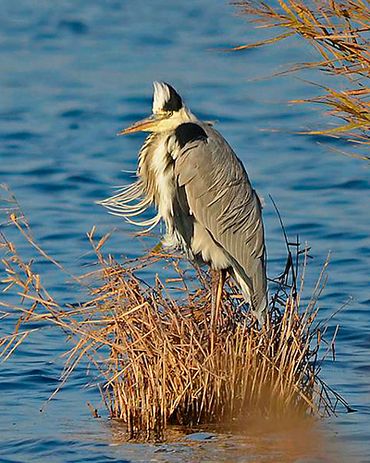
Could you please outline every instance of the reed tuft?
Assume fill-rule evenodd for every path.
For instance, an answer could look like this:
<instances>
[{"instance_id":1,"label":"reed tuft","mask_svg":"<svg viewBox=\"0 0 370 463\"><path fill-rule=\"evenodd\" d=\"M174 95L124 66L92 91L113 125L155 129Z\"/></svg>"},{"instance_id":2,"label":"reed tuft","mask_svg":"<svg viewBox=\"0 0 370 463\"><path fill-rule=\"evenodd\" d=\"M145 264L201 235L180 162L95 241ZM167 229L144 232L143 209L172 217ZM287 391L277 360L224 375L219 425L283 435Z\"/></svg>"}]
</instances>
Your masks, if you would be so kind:
<instances>
[{"instance_id":1,"label":"reed tuft","mask_svg":"<svg viewBox=\"0 0 370 463\"><path fill-rule=\"evenodd\" d=\"M105 256L103 251L108 235L96 241L94 228L88 235L97 257L98 269L76 280L89 291L88 300L83 303L64 305L58 303L43 284L40 276L33 271L32 262L26 262L20 257L14 244L2 233L0 242L4 252L2 263L7 276L3 278L4 290L20 296L19 305L1 302L4 318L18 314L13 331L2 337L0 343L1 357L6 360L34 330L55 324L71 344L65 355L65 368L61 377L60 389L75 368L84 360L95 366L102 396L111 418L122 420L126 427L128 439L164 440L169 424L189 426L234 423L250 415L279 416L289 413L324 415L334 412L337 402L346 403L320 379L319 351L325 329L317 320L317 300L326 277L324 270L309 303L302 303L300 270L305 268L307 253L294 246L295 251L289 253L286 269L275 282L275 289L266 323L261 329L246 309L232 282L228 281L224 289L221 308L215 323L211 323L211 302L212 284L206 271L197 267L184 269L187 264L181 257L156 250L137 260L119 263L111 256ZM24 218L12 212L9 222L34 250L57 265L36 243ZM154 285L149 286L140 277L142 270L159 263L173 273L165 282L158 275ZM326 344L326 351L330 353L334 346L332 342Z\"/></svg>"}]
</instances>

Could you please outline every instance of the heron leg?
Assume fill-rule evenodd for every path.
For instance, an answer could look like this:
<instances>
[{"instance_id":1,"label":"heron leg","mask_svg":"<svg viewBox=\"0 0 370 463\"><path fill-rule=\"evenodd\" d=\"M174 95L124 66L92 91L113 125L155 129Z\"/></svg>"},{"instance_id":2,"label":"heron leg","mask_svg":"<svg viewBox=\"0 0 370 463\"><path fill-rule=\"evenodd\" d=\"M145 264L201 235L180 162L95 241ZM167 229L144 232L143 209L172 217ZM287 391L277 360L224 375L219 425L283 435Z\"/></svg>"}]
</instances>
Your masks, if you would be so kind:
<instances>
[{"instance_id":1,"label":"heron leg","mask_svg":"<svg viewBox=\"0 0 370 463\"><path fill-rule=\"evenodd\" d=\"M220 314L222 296L223 288L225 282L226 276L226 270L223 269L219 271L212 270L212 286L211 319L210 327L211 333L211 351L213 351L214 342L218 321Z\"/></svg>"},{"instance_id":2,"label":"heron leg","mask_svg":"<svg viewBox=\"0 0 370 463\"><path fill-rule=\"evenodd\" d=\"M216 297L216 322L220 312L222 296L223 288L226 278L226 270L222 269L221 269L219 273L218 283Z\"/></svg>"}]
</instances>

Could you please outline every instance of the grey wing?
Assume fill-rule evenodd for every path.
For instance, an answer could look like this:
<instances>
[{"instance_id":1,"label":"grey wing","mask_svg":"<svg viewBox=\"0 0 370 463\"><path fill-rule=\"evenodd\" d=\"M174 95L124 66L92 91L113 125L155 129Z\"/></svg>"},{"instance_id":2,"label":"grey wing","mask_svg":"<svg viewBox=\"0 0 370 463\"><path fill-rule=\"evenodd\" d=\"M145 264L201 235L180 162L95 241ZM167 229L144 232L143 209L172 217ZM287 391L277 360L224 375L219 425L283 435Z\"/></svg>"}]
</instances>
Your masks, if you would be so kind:
<instances>
[{"instance_id":1,"label":"grey wing","mask_svg":"<svg viewBox=\"0 0 370 463\"><path fill-rule=\"evenodd\" d=\"M191 213L208 231L216 242L226 251L235 263L235 270L242 278L248 287L253 309L261 315L266 308L266 297L267 285L266 278L264 234L260 201L256 193L252 188L245 169L230 147L217 131L208 128L208 139L194 141L184 146L175 162L175 173L179 187L184 188Z\"/></svg>"}]
</instances>

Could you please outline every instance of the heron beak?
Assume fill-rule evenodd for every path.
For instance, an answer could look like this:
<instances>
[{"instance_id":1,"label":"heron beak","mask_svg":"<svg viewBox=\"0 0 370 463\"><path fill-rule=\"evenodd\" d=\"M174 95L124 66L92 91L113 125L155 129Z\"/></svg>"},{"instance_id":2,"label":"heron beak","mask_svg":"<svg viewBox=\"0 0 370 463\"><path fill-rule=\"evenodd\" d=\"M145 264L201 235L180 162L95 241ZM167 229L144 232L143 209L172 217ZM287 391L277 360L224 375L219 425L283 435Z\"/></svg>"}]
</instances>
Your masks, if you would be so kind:
<instances>
[{"instance_id":1,"label":"heron beak","mask_svg":"<svg viewBox=\"0 0 370 463\"><path fill-rule=\"evenodd\" d=\"M157 125L159 121L158 118L153 115L149 117L141 120L126 128L117 133L118 136L132 133L140 131L152 131L153 128Z\"/></svg>"}]
</instances>

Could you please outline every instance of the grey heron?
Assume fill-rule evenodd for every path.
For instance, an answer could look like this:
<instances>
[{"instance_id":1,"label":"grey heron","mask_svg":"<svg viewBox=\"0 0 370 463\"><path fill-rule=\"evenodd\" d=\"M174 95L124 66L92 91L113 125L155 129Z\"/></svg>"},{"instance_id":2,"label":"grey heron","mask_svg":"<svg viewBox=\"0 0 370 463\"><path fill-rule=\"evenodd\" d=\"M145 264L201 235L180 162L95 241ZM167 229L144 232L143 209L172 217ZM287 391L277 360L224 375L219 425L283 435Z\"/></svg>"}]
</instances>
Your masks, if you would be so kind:
<instances>
[{"instance_id":1,"label":"grey heron","mask_svg":"<svg viewBox=\"0 0 370 463\"><path fill-rule=\"evenodd\" d=\"M152 115L119 132L119 136L141 131L150 132L139 153L136 182L121 189L113 196L101 202L113 213L124 217L131 223L150 229L163 220L167 229L163 243L182 249L191 258L207 263L214 270L220 272L216 306L220 303L225 274L230 273L240 288L243 295L260 322L264 320L267 304L267 287L264 231L260 201L241 162L224 138L210 124L199 120L184 103L177 91L169 84L162 82L154 82L154 89ZM152 205L156 207L157 213L152 219L139 221L134 219Z\"/></svg>"}]
</instances>

